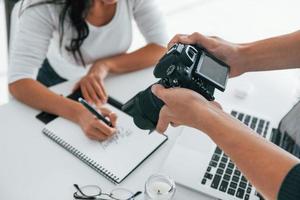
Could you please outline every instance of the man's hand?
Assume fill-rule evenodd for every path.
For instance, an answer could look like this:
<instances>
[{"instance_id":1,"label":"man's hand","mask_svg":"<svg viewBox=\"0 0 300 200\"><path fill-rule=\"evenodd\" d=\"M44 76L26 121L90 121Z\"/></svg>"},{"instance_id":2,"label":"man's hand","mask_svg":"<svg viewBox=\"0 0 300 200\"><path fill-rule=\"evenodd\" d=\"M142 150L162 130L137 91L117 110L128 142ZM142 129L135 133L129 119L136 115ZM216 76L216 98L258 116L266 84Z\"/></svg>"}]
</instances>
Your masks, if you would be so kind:
<instances>
[{"instance_id":1,"label":"man's hand","mask_svg":"<svg viewBox=\"0 0 300 200\"><path fill-rule=\"evenodd\" d=\"M157 131L161 133L165 132L169 124L172 124L173 126L184 125L204 130L209 125L211 113L220 110L220 105L215 102L211 102L207 101L204 97L197 93L193 91L188 89L178 88L166 89L160 85L154 85L152 88L152 93L162 100L165 104L160 112L159 121L157 125Z\"/></svg>"},{"instance_id":2,"label":"man's hand","mask_svg":"<svg viewBox=\"0 0 300 200\"><path fill-rule=\"evenodd\" d=\"M74 90L80 88L82 92L84 98L88 103L100 106L105 103L106 103L108 97L104 86L104 80L107 75L109 71L109 67L107 63L101 61L97 61L99 62L94 63L87 75L85 76L75 85Z\"/></svg>"},{"instance_id":3,"label":"man's hand","mask_svg":"<svg viewBox=\"0 0 300 200\"><path fill-rule=\"evenodd\" d=\"M231 43L217 37L207 37L199 33L194 33L191 35L187 35L179 34L174 37L170 42L168 46L170 49L175 43L192 44L197 44L202 46L215 56L226 63L230 66L230 77L233 77L238 76L246 72L246 68L245 70L243 64L244 61L241 55L240 50L242 45Z\"/></svg>"}]
</instances>

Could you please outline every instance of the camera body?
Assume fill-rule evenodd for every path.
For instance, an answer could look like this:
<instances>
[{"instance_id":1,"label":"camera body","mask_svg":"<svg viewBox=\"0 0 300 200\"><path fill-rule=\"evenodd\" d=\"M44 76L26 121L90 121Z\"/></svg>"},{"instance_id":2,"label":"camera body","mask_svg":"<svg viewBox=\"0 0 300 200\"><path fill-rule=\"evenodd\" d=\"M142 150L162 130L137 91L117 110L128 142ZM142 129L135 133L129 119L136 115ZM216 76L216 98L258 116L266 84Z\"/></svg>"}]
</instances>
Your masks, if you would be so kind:
<instances>
[{"instance_id":1,"label":"camera body","mask_svg":"<svg viewBox=\"0 0 300 200\"><path fill-rule=\"evenodd\" d=\"M178 87L190 89L200 94L208 100L213 102L214 98L214 94L215 88L223 92L225 89L229 73L229 66L225 63L218 59L201 46L193 45L175 44L160 60L154 70L154 76L161 79L156 83L163 85L166 88L171 88ZM157 123L159 118L159 113L164 103L154 95L151 93L151 86L139 93L125 104L122 108L122 110L133 117L135 123L139 128L151 131L155 129Z\"/></svg>"},{"instance_id":2,"label":"camera body","mask_svg":"<svg viewBox=\"0 0 300 200\"><path fill-rule=\"evenodd\" d=\"M228 77L229 67L224 63L216 58L205 49L203 47L197 46L179 44L175 44L168 52L165 56L161 58L154 71L155 78L161 78L160 84L167 88L174 87L180 87L190 89L204 96L207 100L211 101L214 100L214 92L215 88L224 91ZM216 70L216 68L220 69L214 73L213 70ZM209 68L211 68L212 72L208 72ZM222 77L217 79L217 76ZM214 65L215 69L212 68Z\"/></svg>"}]
</instances>

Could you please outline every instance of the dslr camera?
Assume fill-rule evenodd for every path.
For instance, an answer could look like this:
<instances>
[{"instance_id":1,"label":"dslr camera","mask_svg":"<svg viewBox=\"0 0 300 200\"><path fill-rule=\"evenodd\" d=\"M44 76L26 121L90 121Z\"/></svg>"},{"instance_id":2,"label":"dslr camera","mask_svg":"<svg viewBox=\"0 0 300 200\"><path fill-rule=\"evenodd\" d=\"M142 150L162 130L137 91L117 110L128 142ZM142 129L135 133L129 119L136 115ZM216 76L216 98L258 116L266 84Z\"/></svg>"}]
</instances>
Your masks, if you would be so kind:
<instances>
[{"instance_id":1,"label":"dslr camera","mask_svg":"<svg viewBox=\"0 0 300 200\"><path fill-rule=\"evenodd\" d=\"M214 101L214 91L217 89L223 92L225 89L229 74L229 66L225 63L218 59L201 46L193 45L175 44L160 60L154 70L154 77L161 79L156 84L160 84L166 88L171 88L178 87L190 89L198 93L210 101ZM133 117L135 124L141 129L153 131L156 127L159 117L160 111L164 104L164 103L151 92L151 85L145 90L140 92L126 103L123 105L122 110Z\"/></svg>"}]
</instances>

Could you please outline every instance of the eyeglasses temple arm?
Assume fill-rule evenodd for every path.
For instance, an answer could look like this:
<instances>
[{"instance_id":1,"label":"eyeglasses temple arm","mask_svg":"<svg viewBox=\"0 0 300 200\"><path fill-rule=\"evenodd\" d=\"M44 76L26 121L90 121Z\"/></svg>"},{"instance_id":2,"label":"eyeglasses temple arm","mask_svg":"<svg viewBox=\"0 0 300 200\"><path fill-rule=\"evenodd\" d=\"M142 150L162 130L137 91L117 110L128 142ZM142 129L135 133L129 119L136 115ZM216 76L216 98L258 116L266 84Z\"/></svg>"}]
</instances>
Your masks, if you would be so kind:
<instances>
[{"instance_id":1,"label":"eyeglasses temple arm","mask_svg":"<svg viewBox=\"0 0 300 200\"><path fill-rule=\"evenodd\" d=\"M127 199L130 200L140 195L141 194L143 193L140 191L137 192L132 196L129 198Z\"/></svg>"},{"instance_id":2,"label":"eyeglasses temple arm","mask_svg":"<svg viewBox=\"0 0 300 200\"><path fill-rule=\"evenodd\" d=\"M83 193L80 188L77 184L73 184L73 185L76 189L81 195L85 196L87 195Z\"/></svg>"}]
</instances>

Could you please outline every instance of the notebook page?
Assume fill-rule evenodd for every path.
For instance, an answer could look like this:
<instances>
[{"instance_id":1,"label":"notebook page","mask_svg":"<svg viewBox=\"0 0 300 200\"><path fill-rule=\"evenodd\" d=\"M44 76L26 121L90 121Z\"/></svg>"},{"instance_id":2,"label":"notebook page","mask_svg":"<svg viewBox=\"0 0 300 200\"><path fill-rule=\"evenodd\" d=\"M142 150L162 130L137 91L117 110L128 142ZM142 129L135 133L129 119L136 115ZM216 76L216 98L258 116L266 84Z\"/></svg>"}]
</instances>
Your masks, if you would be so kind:
<instances>
[{"instance_id":1,"label":"notebook page","mask_svg":"<svg viewBox=\"0 0 300 200\"><path fill-rule=\"evenodd\" d=\"M58 118L44 127L83 153L122 180L162 143L166 140L166 137L155 132L148 136L148 131L141 130L135 126L131 117L118 110L111 106L107 105L107 107L118 115L117 132L113 137L103 142L91 140L85 136L80 127L72 122L62 118Z\"/></svg>"}]
</instances>

